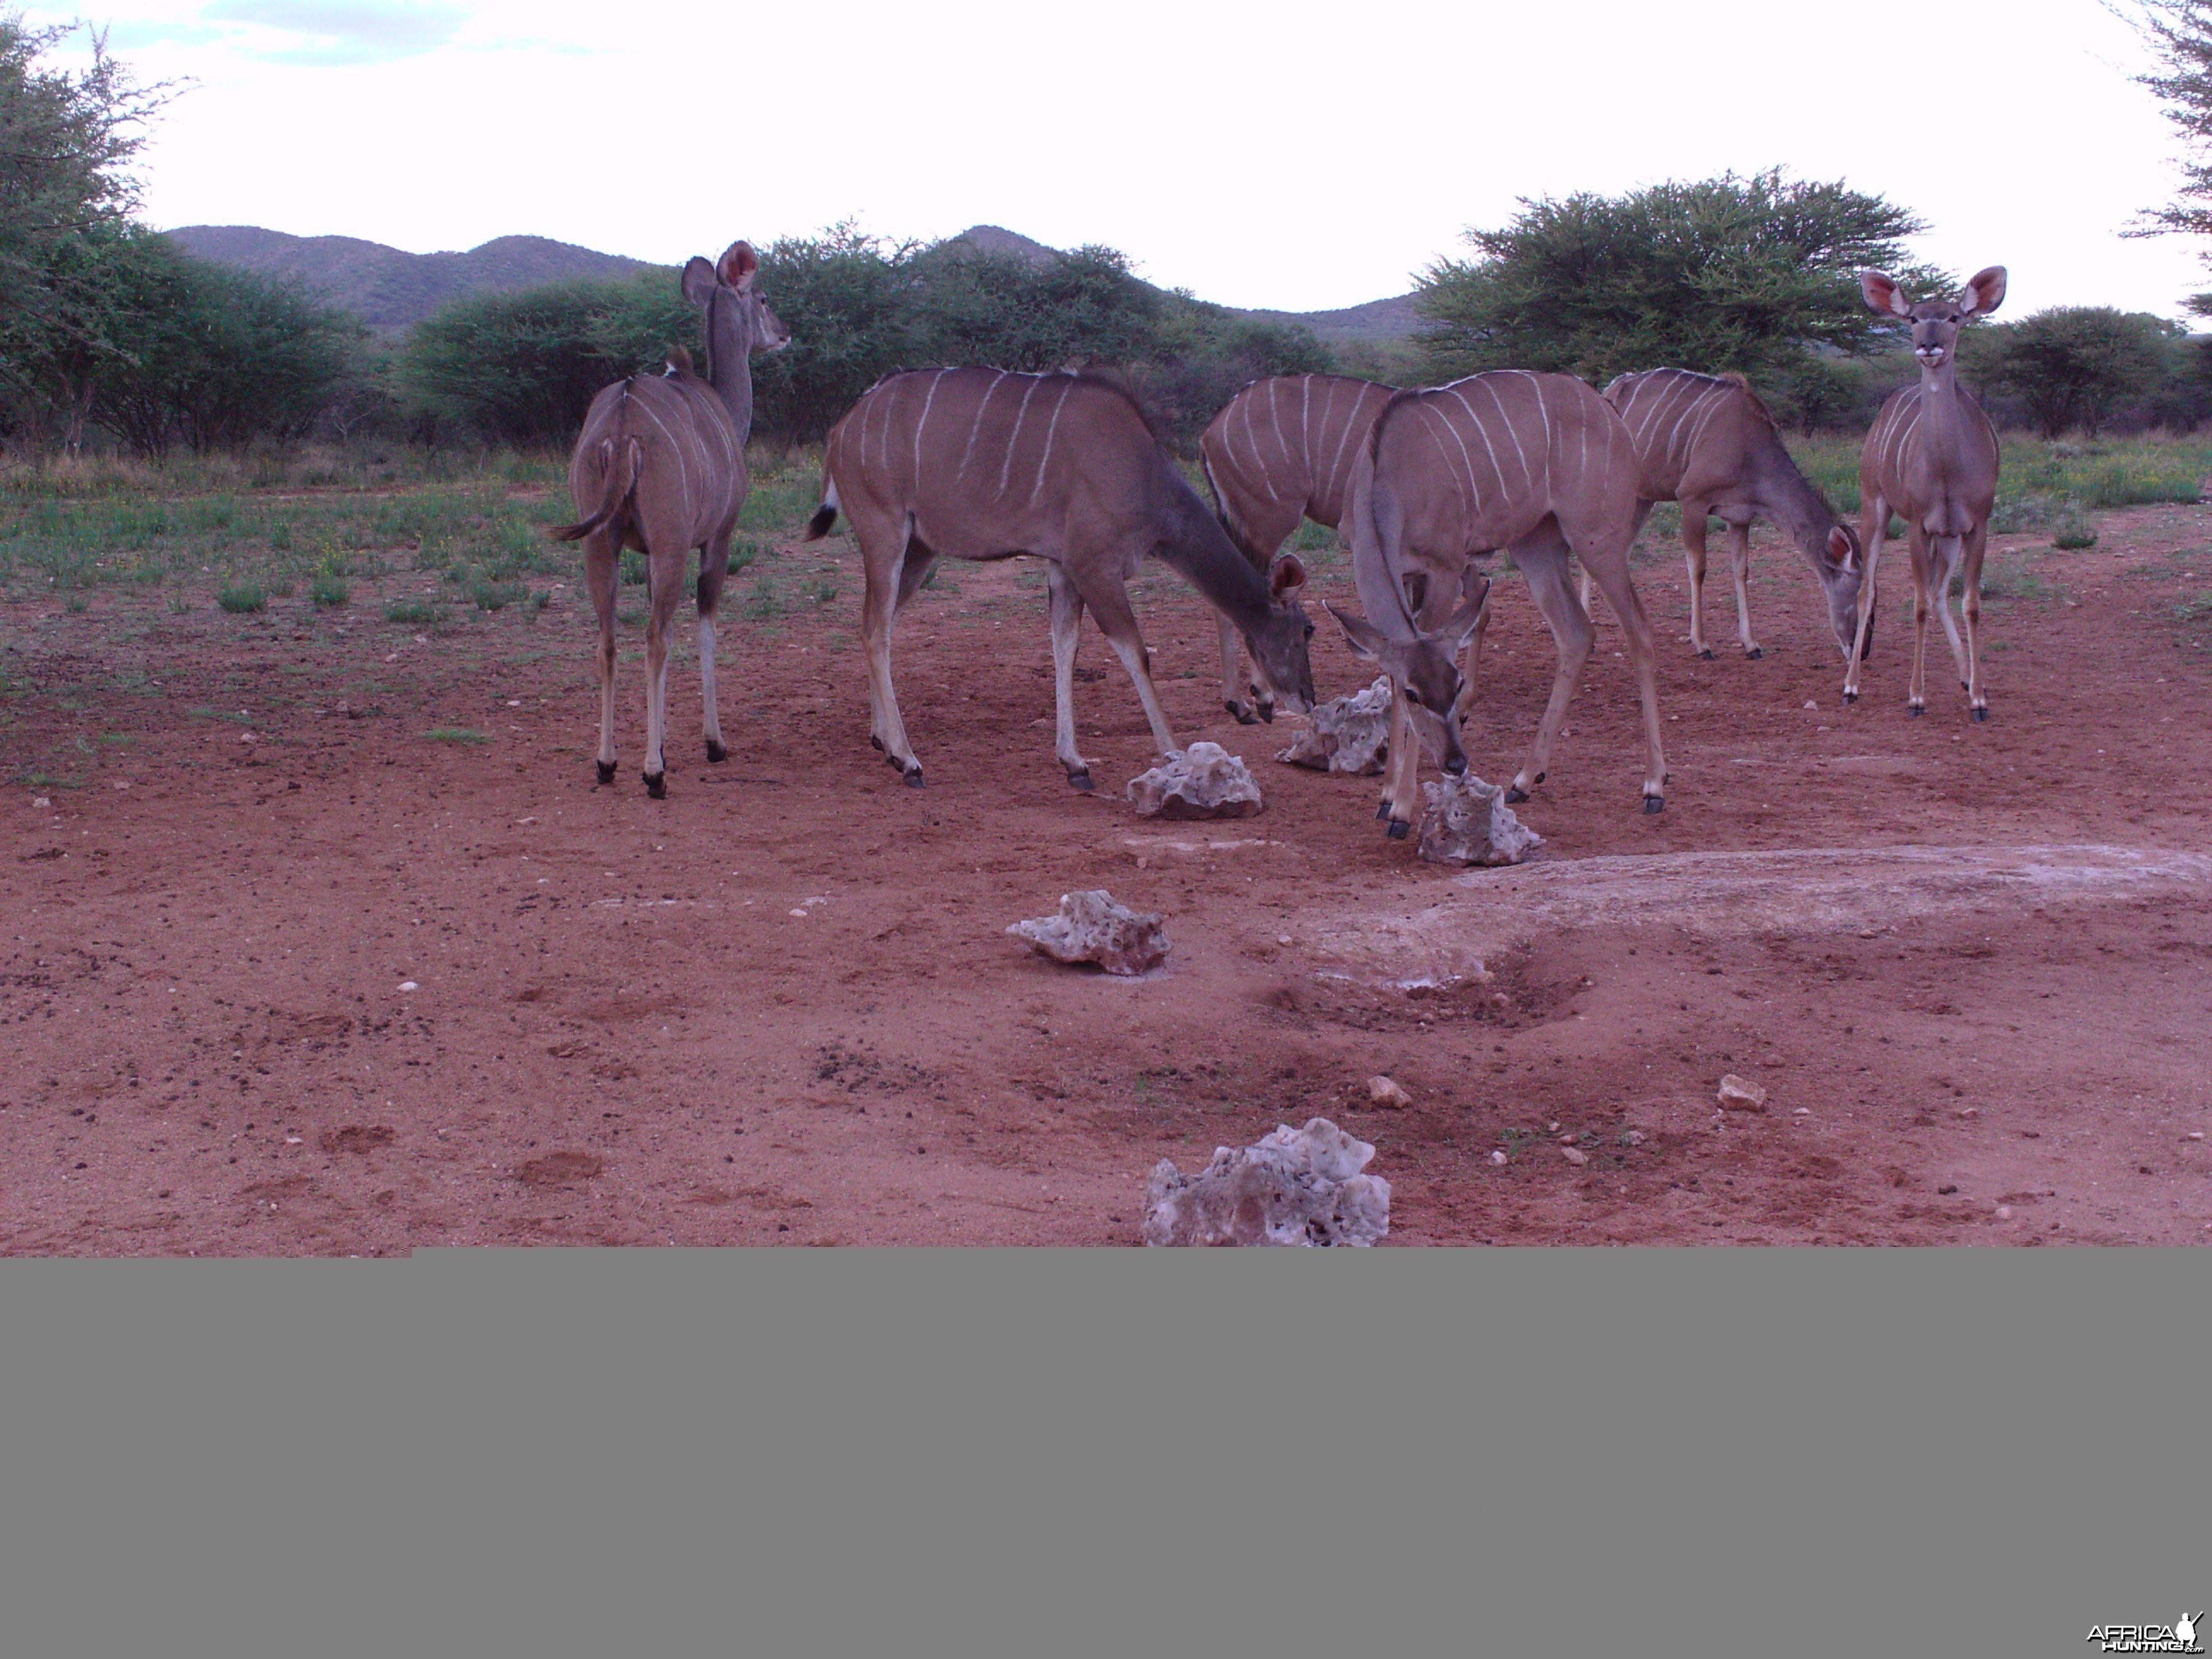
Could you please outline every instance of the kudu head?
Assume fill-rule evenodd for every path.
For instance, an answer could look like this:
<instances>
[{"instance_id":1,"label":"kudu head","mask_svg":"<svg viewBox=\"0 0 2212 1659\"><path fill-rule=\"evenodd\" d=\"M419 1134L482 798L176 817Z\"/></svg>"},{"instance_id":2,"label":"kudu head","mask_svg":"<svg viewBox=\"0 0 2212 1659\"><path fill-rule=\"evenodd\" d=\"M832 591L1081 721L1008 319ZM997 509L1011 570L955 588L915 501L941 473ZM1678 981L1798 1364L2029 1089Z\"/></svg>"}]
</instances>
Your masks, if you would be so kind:
<instances>
[{"instance_id":1,"label":"kudu head","mask_svg":"<svg viewBox=\"0 0 2212 1659\"><path fill-rule=\"evenodd\" d=\"M708 379L719 382L723 376L745 364L750 352L778 350L790 343L790 331L769 308L756 285L760 263L758 255L748 241L733 242L714 264L696 255L689 261L683 272L681 289L684 300L703 311L708 356Z\"/></svg>"},{"instance_id":2,"label":"kudu head","mask_svg":"<svg viewBox=\"0 0 2212 1659\"><path fill-rule=\"evenodd\" d=\"M1832 524L1823 542L1812 550L1817 574L1822 586L1834 635L1848 661L1854 646L1857 623L1857 607L1863 580L1863 555L1856 532L1844 523ZM1869 627L1867 648L1870 652L1872 630Z\"/></svg>"},{"instance_id":3,"label":"kudu head","mask_svg":"<svg viewBox=\"0 0 2212 1659\"><path fill-rule=\"evenodd\" d=\"M1278 700L1289 703L1294 713L1304 714L1313 708L1316 699L1308 646L1315 629L1300 600L1308 580L1304 565L1292 555L1284 552L1274 558L1269 571L1270 601L1262 622L1244 635L1255 673L1250 690L1255 706L1263 720L1273 721Z\"/></svg>"},{"instance_id":4,"label":"kudu head","mask_svg":"<svg viewBox=\"0 0 2212 1659\"><path fill-rule=\"evenodd\" d=\"M1967 321L1997 309L2006 294L2007 273L2004 267L1992 266L1976 274L1957 297L1908 302L1898 283L1883 273L1869 270L1859 275L1863 295L1868 306L1879 313L1910 321L1914 356L1926 370L1937 370L1954 361L1960 331Z\"/></svg>"},{"instance_id":5,"label":"kudu head","mask_svg":"<svg viewBox=\"0 0 2212 1659\"><path fill-rule=\"evenodd\" d=\"M1370 620L1328 607L1356 655L1381 667L1392 678L1405 705L1407 718L1423 748L1442 769L1454 777L1464 775L1469 763L1460 742L1458 707L1465 685L1457 665L1479 623L1488 597L1489 581L1486 579L1434 632L1421 631L1408 615L1390 620L1402 623L1401 630L1386 629Z\"/></svg>"}]
</instances>

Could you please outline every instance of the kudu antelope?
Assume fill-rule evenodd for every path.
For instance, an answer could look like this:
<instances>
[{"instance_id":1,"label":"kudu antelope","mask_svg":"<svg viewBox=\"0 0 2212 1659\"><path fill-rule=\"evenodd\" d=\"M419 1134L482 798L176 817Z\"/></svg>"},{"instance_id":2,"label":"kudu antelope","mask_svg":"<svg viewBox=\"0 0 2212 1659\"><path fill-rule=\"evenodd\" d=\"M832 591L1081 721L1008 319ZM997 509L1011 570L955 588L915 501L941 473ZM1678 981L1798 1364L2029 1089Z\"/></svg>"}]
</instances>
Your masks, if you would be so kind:
<instances>
[{"instance_id":1,"label":"kudu antelope","mask_svg":"<svg viewBox=\"0 0 2212 1659\"><path fill-rule=\"evenodd\" d=\"M1747 574L1751 523L1762 518L1784 530L1808 559L1824 593L1831 627L1841 652L1851 653L1856 639L1861 564L1858 540L1792 461L1764 404L1741 378L1710 376L1673 368L1619 376L1601 393L1624 418L1640 465L1640 501L1679 501L1690 592L1692 648L1704 659L1714 656L1705 638L1704 595L1709 516L1726 524L1741 647L1747 659L1762 657L1749 618ZM1579 596L1586 610L1591 599L1591 574L1584 568Z\"/></svg>"},{"instance_id":2,"label":"kudu antelope","mask_svg":"<svg viewBox=\"0 0 2212 1659\"><path fill-rule=\"evenodd\" d=\"M896 612L921 586L939 557L988 561L1024 553L1047 560L1055 681L1056 753L1074 787L1091 789L1089 763L1076 750L1072 688L1081 617L1087 605L1133 679L1160 751L1177 747L1151 679L1148 656L1124 586L1147 553L1173 567L1236 627L1250 648L1265 708L1279 697L1303 713L1314 701L1307 642L1312 629L1297 599L1307 577L1297 558L1283 555L1263 574L1248 562L1164 452L1132 396L1109 378L1086 373L1018 374L976 367L896 374L873 386L831 431L826 447L823 495L805 536L817 539L843 512L859 544L866 575L862 626L868 662L872 742L913 786L924 781L901 717L890 676L890 649Z\"/></svg>"},{"instance_id":3,"label":"kudu antelope","mask_svg":"<svg viewBox=\"0 0 2212 1659\"><path fill-rule=\"evenodd\" d=\"M1920 716L1925 708L1924 654L1926 621L1931 601L1944 629L1975 721L1989 717L1978 649L1981 569L1999 471L1999 448L1991 423L1955 378L1957 338L1966 322L1997 309L2006 292L2007 270L1996 265L1978 272L1956 298L1908 302L1896 282L1881 272L1863 272L1860 282L1866 303L1879 313L1910 320L1913 349L1921 367L1920 383L1898 391L1886 402L1865 442L1862 453L1860 532L1866 550L1858 636L1865 640L1875 599L1875 568L1891 512L1905 521L1914 582L1914 642L1908 714ZM1953 574L1963 574L1966 640L1962 645L1948 603ZM1851 702L1858 695L1863 650L1848 657L1843 696Z\"/></svg>"},{"instance_id":4,"label":"kudu antelope","mask_svg":"<svg viewBox=\"0 0 2212 1659\"><path fill-rule=\"evenodd\" d=\"M1472 645L1486 618L1488 586L1474 562L1500 548L1509 550L1556 640L1559 665L1529 763L1515 777L1507 799L1519 802L1547 776L1551 750L1592 642L1590 622L1569 580L1570 552L1590 571L1623 623L1646 726L1645 811L1662 811L1665 779L1650 625L1629 577L1627 552L1639 519L1638 459L1625 424L1595 390L1571 376L1492 370L1438 387L1398 393L1378 415L1355 466L1349 518L1355 578L1366 619L1333 611L1355 651L1384 668L1395 688L1387 783L1381 811L1394 839L1406 836L1415 816L1418 757L1409 731L1449 774L1467 769L1458 728L1470 691L1453 659Z\"/></svg>"},{"instance_id":5,"label":"kudu antelope","mask_svg":"<svg viewBox=\"0 0 2212 1659\"><path fill-rule=\"evenodd\" d=\"M1249 561L1263 573L1304 517L1333 529L1341 526L1348 503L1352 468L1368 430L1396 388L1341 375L1309 374L1265 379L1245 387L1217 415L1200 440L1202 462L1220 520ZM1218 619L1224 707L1242 724L1258 718L1240 696L1236 629L1225 616Z\"/></svg>"},{"instance_id":6,"label":"kudu antelope","mask_svg":"<svg viewBox=\"0 0 2212 1659\"><path fill-rule=\"evenodd\" d=\"M614 779L615 608L621 555L626 547L646 555L650 617L647 633L647 732L643 775L650 795L664 798L666 675L671 630L690 550L701 550L696 603L707 756L712 763L725 759L715 686L714 618L737 520L750 483L744 455L753 410L750 354L783 348L791 337L755 287L760 261L750 243L732 243L714 264L695 256L682 272L681 294L704 313L708 363L704 378L693 372L688 353L675 355L665 376L635 375L605 388L594 398L572 458L568 481L579 521L551 531L556 539L585 542L585 577L600 626L597 658L602 697L597 775L602 784Z\"/></svg>"}]
</instances>

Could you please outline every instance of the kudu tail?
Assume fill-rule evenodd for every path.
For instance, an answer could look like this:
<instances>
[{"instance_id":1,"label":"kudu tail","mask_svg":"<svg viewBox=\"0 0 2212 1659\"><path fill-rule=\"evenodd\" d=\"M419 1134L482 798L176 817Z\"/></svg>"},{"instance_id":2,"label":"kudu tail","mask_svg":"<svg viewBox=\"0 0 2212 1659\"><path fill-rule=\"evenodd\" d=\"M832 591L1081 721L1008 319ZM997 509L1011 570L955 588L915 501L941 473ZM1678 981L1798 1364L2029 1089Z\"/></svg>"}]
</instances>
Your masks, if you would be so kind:
<instances>
[{"instance_id":1,"label":"kudu tail","mask_svg":"<svg viewBox=\"0 0 2212 1659\"><path fill-rule=\"evenodd\" d=\"M605 483L600 507L580 522L553 527L547 533L555 540L571 543L581 540L604 527L613 524L617 542L621 538L641 468L641 444L634 437L601 440L599 455L605 471Z\"/></svg>"},{"instance_id":2,"label":"kudu tail","mask_svg":"<svg viewBox=\"0 0 2212 1659\"><path fill-rule=\"evenodd\" d=\"M825 478L821 503L806 525L801 539L805 542L816 541L826 535L833 526L840 511L840 503L834 481Z\"/></svg>"}]
</instances>

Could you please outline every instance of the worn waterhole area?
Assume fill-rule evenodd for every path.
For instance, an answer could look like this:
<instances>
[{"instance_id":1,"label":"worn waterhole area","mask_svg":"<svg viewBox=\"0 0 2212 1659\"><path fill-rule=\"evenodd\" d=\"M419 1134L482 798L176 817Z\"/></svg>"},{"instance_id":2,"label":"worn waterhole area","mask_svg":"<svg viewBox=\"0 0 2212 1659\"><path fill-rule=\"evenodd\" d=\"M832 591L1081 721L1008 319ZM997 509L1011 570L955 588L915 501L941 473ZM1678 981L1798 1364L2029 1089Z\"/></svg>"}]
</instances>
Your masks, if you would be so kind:
<instances>
[{"instance_id":1,"label":"worn waterhole area","mask_svg":"<svg viewBox=\"0 0 2212 1659\"><path fill-rule=\"evenodd\" d=\"M86 611L26 603L0 609L0 1248L13 1253L386 1254L444 1243L1136 1243L1146 1173L1324 1115L1369 1142L1394 1193L1388 1243L2198 1243L2212 1240L2206 1024L2212 1010L2212 676L2191 595L2205 508L2108 514L2097 549L2041 556L2038 595L1988 605L1994 720L1977 727L1935 675L1929 718L1904 719L1904 625L1887 611L1861 703L1843 709L1810 580L1786 550L1762 545L1753 583L1766 658L1696 661L1672 565L1638 569L1661 634L1668 809L1639 814L1633 697L1607 620L1548 781L1520 811L1547 846L1524 866L1462 872L1420 864L1374 822L1375 782L1277 764L1287 729L1239 727L1220 710L1212 617L1164 572L1137 591L1170 720L1251 763L1267 807L1234 823L1146 823L1115 797L1152 757L1135 697L1094 635L1077 710L1101 788L1079 797L1053 761L1044 601L1019 563L969 570L902 617L895 667L929 787L907 790L869 748L858 631L845 607L721 629L726 764L704 763L690 655L671 671L670 799L649 802L639 783L640 665L621 666L617 782L595 788L590 628L566 593L539 618L422 633L295 605L248 623L105 591ZM1479 773L1510 776L1549 688L1551 647L1517 582L1503 580L1468 744ZM1167 965L1130 981L1044 961L1002 931L1091 888L1167 919ZM1324 628L1314 665L1324 696L1372 678ZM1723 1073L1765 1089L1763 1112L1716 1109ZM1322 564L1314 597L1350 601L1348 571ZM1411 1103L1369 1098L1382 1073Z\"/></svg>"}]
</instances>

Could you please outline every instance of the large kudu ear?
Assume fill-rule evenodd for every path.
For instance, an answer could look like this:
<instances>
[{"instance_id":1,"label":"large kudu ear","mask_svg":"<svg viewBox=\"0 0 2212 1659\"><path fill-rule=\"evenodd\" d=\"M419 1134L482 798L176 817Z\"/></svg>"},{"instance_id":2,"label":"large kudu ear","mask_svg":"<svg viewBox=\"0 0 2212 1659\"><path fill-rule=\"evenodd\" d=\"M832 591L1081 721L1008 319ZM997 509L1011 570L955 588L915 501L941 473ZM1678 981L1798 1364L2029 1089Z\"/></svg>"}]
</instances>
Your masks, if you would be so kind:
<instances>
[{"instance_id":1,"label":"large kudu ear","mask_svg":"<svg viewBox=\"0 0 2212 1659\"><path fill-rule=\"evenodd\" d=\"M1439 635L1450 641L1454 656L1464 651L1478 627L1490 592L1490 581L1487 578L1481 580L1480 586L1444 623L1438 631Z\"/></svg>"},{"instance_id":2,"label":"large kudu ear","mask_svg":"<svg viewBox=\"0 0 2212 1659\"><path fill-rule=\"evenodd\" d=\"M694 256L688 262L683 271L680 286L683 298L695 307L703 308L708 302L716 283L715 269L702 257Z\"/></svg>"},{"instance_id":3,"label":"large kudu ear","mask_svg":"<svg viewBox=\"0 0 2212 1659\"><path fill-rule=\"evenodd\" d=\"M1341 628L1352 651L1358 656L1371 662L1382 663L1382 652L1389 643L1389 636L1365 618L1347 614L1329 605L1325 605L1325 608Z\"/></svg>"},{"instance_id":4,"label":"large kudu ear","mask_svg":"<svg viewBox=\"0 0 2212 1659\"><path fill-rule=\"evenodd\" d=\"M1273 562L1270 572L1270 591L1276 602L1286 604L1294 599L1304 590L1309 575L1303 564L1294 555L1285 553L1278 556Z\"/></svg>"},{"instance_id":5,"label":"large kudu ear","mask_svg":"<svg viewBox=\"0 0 2212 1659\"><path fill-rule=\"evenodd\" d=\"M717 270L722 283L742 292L750 287L757 275L761 261L750 242L741 240L732 244L725 252L718 263Z\"/></svg>"},{"instance_id":6,"label":"large kudu ear","mask_svg":"<svg viewBox=\"0 0 2212 1659\"><path fill-rule=\"evenodd\" d=\"M1991 266L1979 272L1970 280L1960 298L1960 309L1968 316L1985 315L1997 308L2003 300L2007 287L2007 270L2001 266Z\"/></svg>"},{"instance_id":7,"label":"large kudu ear","mask_svg":"<svg viewBox=\"0 0 2212 1659\"><path fill-rule=\"evenodd\" d=\"M1856 570L1858 561L1858 549L1856 540L1845 526L1839 524L1832 527L1826 542L1826 550L1832 564L1847 572Z\"/></svg>"},{"instance_id":8,"label":"large kudu ear","mask_svg":"<svg viewBox=\"0 0 2212 1659\"><path fill-rule=\"evenodd\" d=\"M1885 274L1878 271L1861 271L1859 277L1863 296L1869 307L1878 313L1903 318L1911 315L1911 306L1899 285Z\"/></svg>"}]
</instances>

